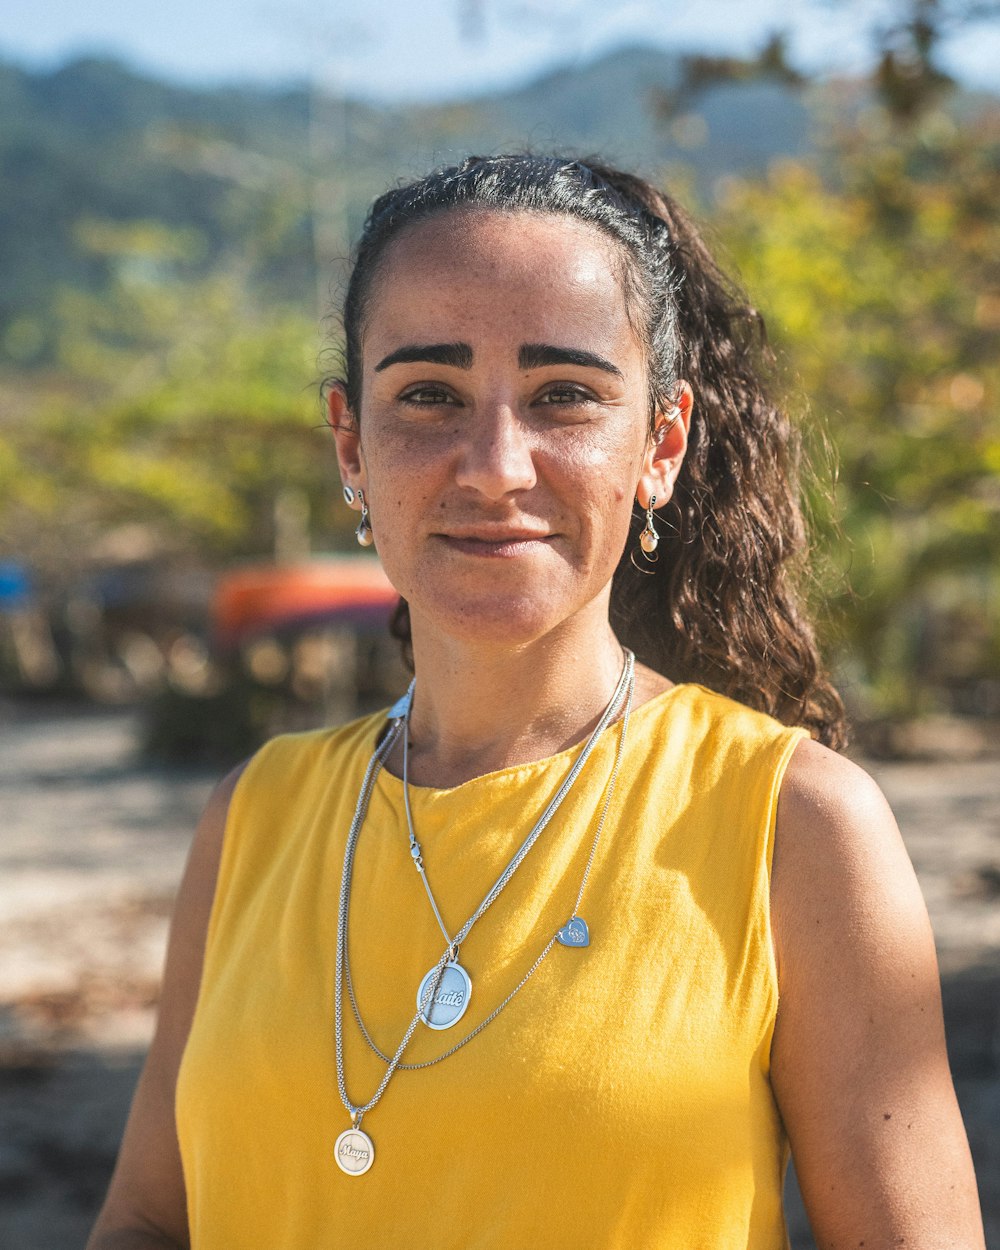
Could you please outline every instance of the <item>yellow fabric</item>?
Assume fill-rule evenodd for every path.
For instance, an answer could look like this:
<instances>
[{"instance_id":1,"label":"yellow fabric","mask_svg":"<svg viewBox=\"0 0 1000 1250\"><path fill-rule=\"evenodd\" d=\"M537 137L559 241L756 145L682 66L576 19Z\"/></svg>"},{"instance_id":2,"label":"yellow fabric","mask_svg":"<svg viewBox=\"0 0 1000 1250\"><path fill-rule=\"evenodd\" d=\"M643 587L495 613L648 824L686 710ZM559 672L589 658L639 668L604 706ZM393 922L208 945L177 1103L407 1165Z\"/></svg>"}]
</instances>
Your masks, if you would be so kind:
<instances>
[{"instance_id":1,"label":"yellow fabric","mask_svg":"<svg viewBox=\"0 0 1000 1250\"><path fill-rule=\"evenodd\" d=\"M275 739L246 768L231 806L198 1006L179 1078L177 1114L194 1250L303 1250L355 1246L437 1250L744 1247L775 1250L786 1245L780 1193L787 1149L767 1077L777 989L769 923L769 870L778 786L800 732L693 685L683 684L634 711L618 786L580 911L590 926L590 948L555 946L507 1008L463 1049L434 1067L397 1073L363 1125L375 1143L375 1165L362 1177L343 1176L333 1160L333 1142L349 1122L336 1090L333 1001L337 900L346 838L363 774L385 717L369 717L342 728ZM510 993L573 907L614 756L618 726L607 730L566 801L499 899L474 928L460 952L474 985L468 1013L452 1031L418 1029L404 1058L420 1062L447 1050ZM378 1045L392 1054L414 1012L417 984L445 947L409 854L400 780L381 772L357 850L348 942L362 1015ZM456 931L478 904L569 769L580 748L489 775L449 790L413 787L413 816L432 885L447 924ZM369 1100L385 1069L362 1039L345 998L345 1061L348 1093L357 1104Z\"/></svg>"}]
</instances>

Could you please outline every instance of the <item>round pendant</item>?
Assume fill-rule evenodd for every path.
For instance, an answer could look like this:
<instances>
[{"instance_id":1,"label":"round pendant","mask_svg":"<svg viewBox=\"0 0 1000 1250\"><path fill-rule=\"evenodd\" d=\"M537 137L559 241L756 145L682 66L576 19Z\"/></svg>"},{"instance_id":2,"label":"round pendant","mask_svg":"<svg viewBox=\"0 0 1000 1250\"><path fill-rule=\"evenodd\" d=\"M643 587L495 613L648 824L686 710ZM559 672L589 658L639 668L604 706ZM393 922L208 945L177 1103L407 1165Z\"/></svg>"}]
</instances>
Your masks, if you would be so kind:
<instances>
[{"instance_id":1,"label":"round pendant","mask_svg":"<svg viewBox=\"0 0 1000 1250\"><path fill-rule=\"evenodd\" d=\"M471 979L463 967L456 962L450 960L442 969L436 966L429 971L421 981L417 994L417 1005L423 1023L435 1030L447 1029L459 1021L466 1011L471 995Z\"/></svg>"},{"instance_id":2,"label":"round pendant","mask_svg":"<svg viewBox=\"0 0 1000 1250\"><path fill-rule=\"evenodd\" d=\"M342 1171L348 1175L355 1176L363 1174L371 1167L374 1160L374 1146L370 1137L359 1129L352 1127L341 1133L336 1140L335 1149L336 1162Z\"/></svg>"}]
</instances>

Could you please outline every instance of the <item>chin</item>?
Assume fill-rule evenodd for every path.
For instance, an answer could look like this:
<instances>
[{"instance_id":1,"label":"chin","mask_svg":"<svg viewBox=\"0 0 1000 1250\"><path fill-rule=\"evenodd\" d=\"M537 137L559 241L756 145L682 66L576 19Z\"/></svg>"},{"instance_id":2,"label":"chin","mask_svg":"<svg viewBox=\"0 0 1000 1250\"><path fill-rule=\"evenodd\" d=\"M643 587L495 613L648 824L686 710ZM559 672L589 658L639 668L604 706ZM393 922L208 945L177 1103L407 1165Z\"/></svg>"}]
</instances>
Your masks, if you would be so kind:
<instances>
[{"instance_id":1,"label":"chin","mask_svg":"<svg viewBox=\"0 0 1000 1250\"><path fill-rule=\"evenodd\" d=\"M390 579L410 606L411 622L428 639L450 638L465 645L517 648L539 640L577 617L598 610L606 615L610 576L603 580L594 568L574 568L552 558L520 561L485 561L471 570L428 563L421 568L407 568L407 577L396 580L388 568Z\"/></svg>"},{"instance_id":2,"label":"chin","mask_svg":"<svg viewBox=\"0 0 1000 1250\"><path fill-rule=\"evenodd\" d=\"M437 636L443 635L465 644L515 648L535 641L551 631L572 613L559 613L552 604L540 604L537 599L506 595L496 595L449 602L445 607L440 601L425 610L422 605L411 602L411 617L418 629L423 627Z\"/></svg>"}]
</instances>

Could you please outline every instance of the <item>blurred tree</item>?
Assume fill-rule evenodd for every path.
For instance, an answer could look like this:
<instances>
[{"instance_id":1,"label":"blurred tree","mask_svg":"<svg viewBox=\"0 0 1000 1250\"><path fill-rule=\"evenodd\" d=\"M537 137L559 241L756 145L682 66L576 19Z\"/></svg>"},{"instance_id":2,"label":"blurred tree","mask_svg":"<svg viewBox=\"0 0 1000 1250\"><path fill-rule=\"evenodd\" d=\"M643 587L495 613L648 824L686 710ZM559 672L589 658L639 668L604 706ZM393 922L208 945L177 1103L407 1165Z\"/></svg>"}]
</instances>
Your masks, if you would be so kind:
<instances>
[{"instance_id":1,"label":"blurred tree","mask_svg":"<svg viewBox=\"0 0 1000 1250\"><path fill-rule=\"evenodd\" d=\"M317 344L314 322L295 308L264 302L249 280L247 264L233 258L206 277L190 277L184 265L198 249L198 237L153 223L118 224L88 221L78 227L82 244L114 259L114 278L105 297L71 289L63 291L54 310L55 369L70 383L38 400L33 420L19 420L0 447L0 477L18 476L18 490L0 493L0 521L8 543L17 535L21 552L50 565L60 552L63 561L78 561L98 535L115 525L139 521L169 538L169 545L215 556L267 553L289 536L276 533L302 505L290 506L288 487L304 493L315 526L327 541L337 536L329 502L334 493L332 453L326 458L315 387ZM32 525L44 519L45 551L30 550Z\"/></svg>"},{"instance_id":2,"label":"blurred tree","mask_svg":"<svg viewBox=\"0 0 1000 1250\"><path fill-rule=\"evenodd\" d=\"M654 113L668 122L694 104L700 95L721 84L734 83L776 82L793 89L802 88L807 80L789 61L787 36L779 31L769 35L757 54L749 58L730 56L714 56L702 54L689 54L681 57L677 82L671 86L662 86L650 93Z\"/></svg>"},{"instance_id":3,"label":"blurred tree","mask_svg":"<svg viewBox=\"0 0 1000 1250\"><path fill-rule=\"evenodd\" d=\"M879 100L897 124L913 123L941 100L954 86L954 80L942 67L940 60L943 42L953 33L995 21L1000 14L1000 2L996 0L850 0L851 6L867 28L876 59L872 82ZM843 0L825 0L830 7L843 8Z\"/></svg>"},{"instance_id":4,"label":"blurred tree","mask_svg":"<svg viewBox=\"0 0 1000 1250\"><path fill-rule=\"evenodd\" d=\"M204 275L230 251L235 231L259 232L259 222L278 213L283 218L281 243L262 255L254 277L279 301L308 297L313 276L307 191L306 91L279 92L253 88L195 89L152 80L112 60L84 57L51 69L25 70L0 60L0 287L0 358L18 366L46 366L50 360L49 307L59 285L99 291L109 276L110 257L74 246L73 234L83 211L120 224L152 218L174 229L193 228L200 234L201 259L195 267Z\"/></svg>"},{"instance_id":5,"label":"blurred tree","mask_svg":"<svg viewBox=\"0 0 1000 1250\"><path fill-rule=\"evenodd\" d=\"M1000 413L1000 111L995 107L959 123L939 108L907 113L901 126L894 108L868 107L837 125L830 148L825 181L816 170L800 164L781 164L761 183L731 182L720 206L718 225L737 259L748 287L768 312L774 339L835 445L840 467L837 501L840 533L826 512L826 539L840 568L832 590L843 608L843 641L884 710L913 712L926 702L929 686L1000 673ZM965 648L959 669L939 626L945 613L970 609L983 622L978 650Z\"/></svg>"}]
</instances>

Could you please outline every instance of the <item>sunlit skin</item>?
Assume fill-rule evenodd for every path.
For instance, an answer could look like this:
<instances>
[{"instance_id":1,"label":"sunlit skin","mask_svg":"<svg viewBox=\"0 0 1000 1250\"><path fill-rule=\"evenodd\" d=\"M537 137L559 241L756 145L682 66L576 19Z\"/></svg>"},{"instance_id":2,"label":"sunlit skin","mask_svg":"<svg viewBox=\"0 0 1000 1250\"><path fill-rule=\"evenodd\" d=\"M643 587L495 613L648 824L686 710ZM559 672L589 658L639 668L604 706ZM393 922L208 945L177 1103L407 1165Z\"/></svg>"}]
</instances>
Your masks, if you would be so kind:
<instances>
[{"instance_id":1,"label":"sunlit skin","mask_svg":"<svg viewBox=\"0 0 1000 1250\"><path fill-rule=\"evenodd\" d=\"M379 556L392 582L410 603L417 633L426 625L451 637L507 646L527 643L583 612L590 621L606 618L610 579L623 548L634 501L666 503L683 452L686 423L678 421L665 439L652 443L645 356L628 319L611 244L589 226L541 215L506 216L471 211L430 219L394 242L370 297L364 340L360 442L340 435L343 476L368 499ZM345 427L342 395L333 395L334 425Z\"/></svg>"},{"instance_id":2,"label":"sunlit skin","mask_svg":"<svg viewBox=\"0 0 1000 1250\"><path fill-rule=\"evenodd\" d=\"M445 213L409 229L391 245L369 297L364 329L361 412L350 413L342 387L332 388L329 405L344 480L368 500L377 549L390 580L410 603L415 652L422 678L414 715L414 776L422 777L426 753L435 754L437 785L569 745L579 737L580 724L597 718L621 667L621 650L607 623L610 581L625 544L633 506L668 501L684 454L692 407L689 387L679 386L677 416L650 412L645 356L628 316L615 246L593 227L561 217L470 211ZM645 672L639 690L647 695L667 682ZM585 667L570 658L586 653ZM473 716L476 704L491 712Z\"/></svg>"}]
</instances>

